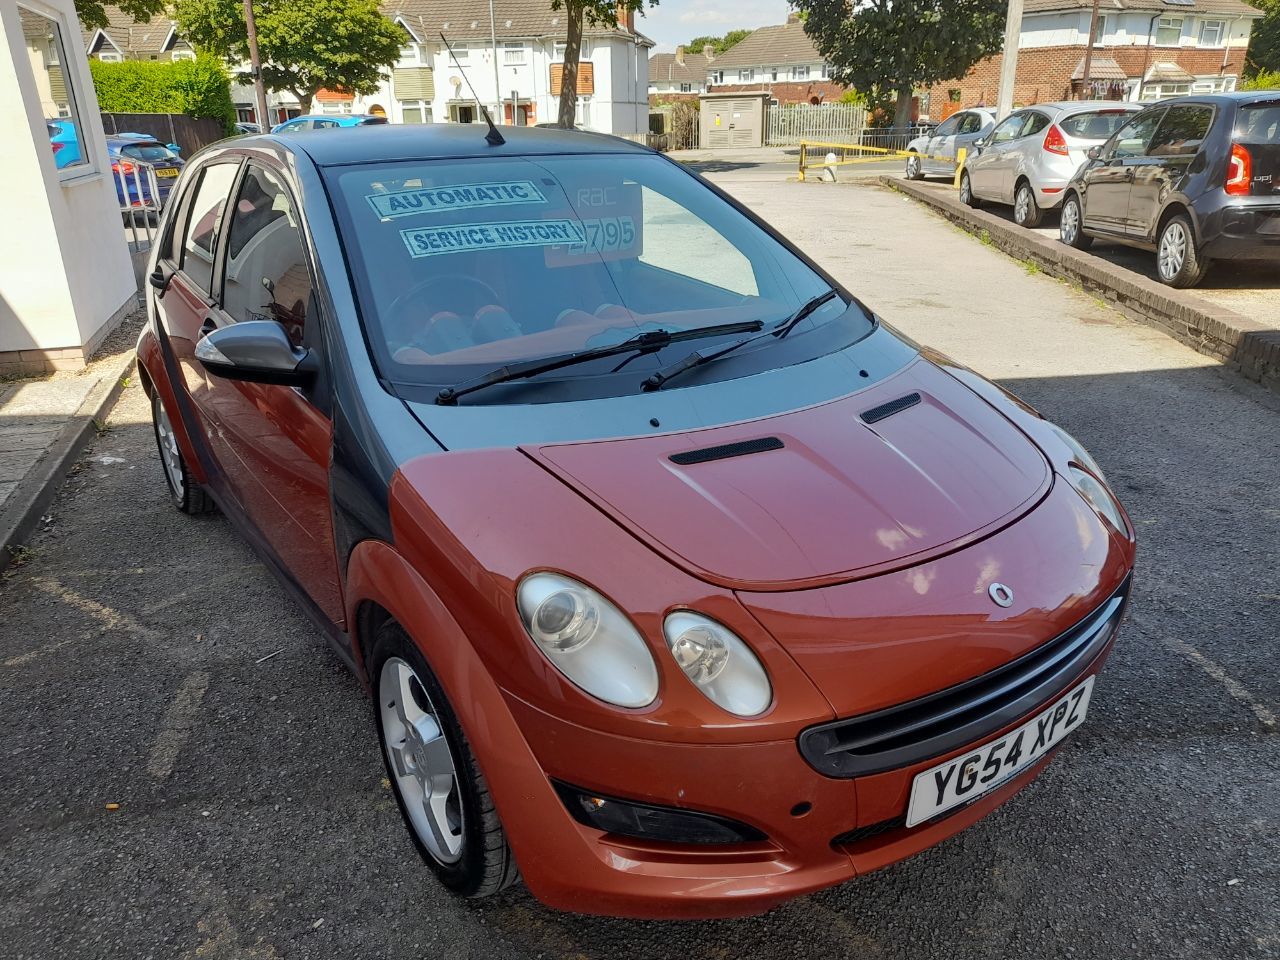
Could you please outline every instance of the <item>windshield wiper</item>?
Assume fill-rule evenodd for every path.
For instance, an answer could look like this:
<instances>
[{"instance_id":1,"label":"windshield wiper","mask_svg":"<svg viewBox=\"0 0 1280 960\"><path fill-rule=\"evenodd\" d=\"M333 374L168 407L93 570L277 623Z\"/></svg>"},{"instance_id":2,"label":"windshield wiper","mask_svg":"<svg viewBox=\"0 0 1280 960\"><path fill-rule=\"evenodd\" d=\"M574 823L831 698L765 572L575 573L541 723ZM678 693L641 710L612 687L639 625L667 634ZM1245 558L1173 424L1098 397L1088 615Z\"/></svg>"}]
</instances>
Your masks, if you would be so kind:
<instances>
[{"instance_id":1,"label":"windshield wiper","mask_svg":"<svg viewBox=\"0 0 1280 960\"><path fill-rule=\"evenodd\" d=\"M655 372L643 381L641 387L643 391L657 390L670 380L687 371L715 360L751 343L759 341L771 336L778 338L784 337L797 325L837 295L833 288L824 293L812 298L787 318L765 333L745 338L716 349L695 351L666 369Z\"/></svg>"},{"instance_id":2,"label":"windshield wiper","mask_svg":"<svg viewBox=\"0 0 1280 960\"><path fill-rule=\"evenodd\" d=\"M662 330L646 331L621 342L548 357L535 358L506 365L475 378L441 389L436 396L435 403L441 405L454 405L460 397L497 384L522 379L600 358L638 351L643 354L655 352L677 342L741 333L754 333L763 329L763 321L754 320L735 323L706 326L673 331Z\"/></svg>"}]
</instances>

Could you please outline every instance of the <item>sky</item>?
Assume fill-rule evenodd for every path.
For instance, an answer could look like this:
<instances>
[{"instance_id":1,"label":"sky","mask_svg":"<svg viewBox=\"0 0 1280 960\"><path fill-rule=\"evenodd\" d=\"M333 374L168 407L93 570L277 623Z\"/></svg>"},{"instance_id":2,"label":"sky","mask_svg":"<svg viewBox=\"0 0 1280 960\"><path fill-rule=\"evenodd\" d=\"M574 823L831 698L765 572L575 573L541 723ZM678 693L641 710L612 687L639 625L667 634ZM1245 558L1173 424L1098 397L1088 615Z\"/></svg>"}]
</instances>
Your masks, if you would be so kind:
<instances>
[{"instance_id":1,"label":"sky","mask_svg":"<svg viewBox=\"0 0 1280 960\"><path fill-rule=\"evenodd\" d=\"M783 23L789 10L786 0L661 0L657 7L646 7L644 18L637 17L637 29L656 42L655 52L673 52L676 46L700 35L722 35L731 30Z\"/></svg>"}]
</instances>

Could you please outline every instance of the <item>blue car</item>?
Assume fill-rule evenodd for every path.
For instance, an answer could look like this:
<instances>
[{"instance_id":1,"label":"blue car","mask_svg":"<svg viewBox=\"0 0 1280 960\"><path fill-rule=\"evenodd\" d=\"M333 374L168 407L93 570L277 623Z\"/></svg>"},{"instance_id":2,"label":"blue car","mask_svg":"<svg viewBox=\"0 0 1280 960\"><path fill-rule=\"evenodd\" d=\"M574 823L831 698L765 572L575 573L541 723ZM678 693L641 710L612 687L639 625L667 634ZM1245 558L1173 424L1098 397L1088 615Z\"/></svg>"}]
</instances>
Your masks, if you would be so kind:
<instances>
[{"instance_id":1,"label":"blue car","mask_svg":"<svg viewBox=\"0 0 1280 960\"><path fill-rule=\"evenodd\" d=\"M120 208L140 208L156 211L162 209L184 164L176 144L163 144L148 135L125 133L108 137L106 143ZM134 161L149 165L154 169L158 198L153 198L150 184L144 168Z\"/></svg>"},{"instance_id":2,"label":"blue car","mask_svg":"<svg viewBox=\"0 0 1280 960\"><path fill-rule=\"evenodd\" d=\"M290 119L273 127L270 133L295 133L309 130L384 124L388 122L386 116L351 114L353 115L304 115Z\"/></svg>"},{"instance_id":3,"label":"blue car","mask_svg":"<svg viewBox=\"0 0 1280 960\"><path fill-rule=\"evenodd\" d=\"M74 121L57 119L45 121L48 131L57 169L62 169L82 161L82 156L76 128Z\"/></svg>"}]
</instances>

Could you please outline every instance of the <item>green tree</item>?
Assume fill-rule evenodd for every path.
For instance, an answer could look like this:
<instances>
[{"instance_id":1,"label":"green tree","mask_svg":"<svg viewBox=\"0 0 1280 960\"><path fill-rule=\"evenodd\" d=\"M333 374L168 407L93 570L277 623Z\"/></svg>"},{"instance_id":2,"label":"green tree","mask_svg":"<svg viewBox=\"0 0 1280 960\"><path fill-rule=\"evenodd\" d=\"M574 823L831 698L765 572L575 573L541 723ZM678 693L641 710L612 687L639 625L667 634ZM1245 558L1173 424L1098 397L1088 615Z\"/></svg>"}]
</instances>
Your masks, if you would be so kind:
<instances>
[{"instance_id":1,"label":"green tree","mask_svg":"<svg viewBox=\"0 0 1280 960\"><path fill-rule=\"evenodd\" d=\"M151 16L164 12L167 0L114 0L113 5L136 21L147 22ZM75 6L78 18L83 26L91 30L99 28L106 28L108 21L103 0L75 0Z\"/></svg>"},{"instance_id":2,"label":"green tree","mask_svg":"<svg viewBox=\"0 0 1280 960\"><path fill-rule=\"evenodd\" d=\"M230 80L221 61L210 54L201 54L195 60L103 62L92 58L89 64L100 109L111 113L169 113L212 118L220 122L227 133L234 132L235 112L230 92Z\"/></svg>"},{"instance_id":3,"label":"green tree","mask_svg":"<svg viewBox=\"0 0 1280 960\"><path fill-rule=\"evenodd\" d=\"M321 89L340 90L356 94L371 94L379 88L383 73L397 61L404 40L402 30L380 12L376 0L255 0L254 10L264 85L270 90L291 92L298 100L303 112L310 112L313 96ZM172 12L181 33L194 47L214 53L230 61L246 62L249 58L242 0L176 0Z\"/></svg>"},{"instance_id":4,"label":"green tree","mask_svg":"<svg viewBox=\"0 0 1280 960\"><path fill-rule=\"evenodd\" d=\"M624 10L634 12L642 10L646 4L645 0L565 0L551 0L551 10L565 10L567 25L566 48L563 61L557 120L560 127L573 128L575 121L579 64L584 23L595 27L618 28L618 14ZM648 6L656 6L659 0L647 0Z\"/></svg>"},{"instance_id":5,"label":"green tree","mask_svg":"<svg viewBox=\"0 0 1280 960\"><path fill-rule=\"evenodd\" d=\"M1263 18L1255 22L1252 32L1246 59L1246 74L1252 76L1280 71L1280 0L1255 0L1255 5L1265 12Z\"/></svg>"},{"instance_id":6,"label":"green tree","mask_svg":"<svg viewBox=\"0 0 1280 960\"><path fill-rule=\"evenodd\" d=\"M805 30L832 69L834 80L867 93L872 99L892 93L895 100L895 128L909 127L911 100L915 88L963 76L976 62L1001 50L1006 7L1006 0L857 0L792 0L793 5L806 15Z\"/></svg>"},{"instance_id":7,"label":"green tree","mask_svg":"<svg viewBox=\"0 0 1280 960\"><path fill-rule=\"evenodd\" d=\"M706 45L710 44L713 48L713 53L718 56L750 35L754 31L746 29L730 30L726 35L720 37L714 36L701 36L692 39L685 44L686 50L692 53L701 53Z\"/></svg>"}]
</instances>

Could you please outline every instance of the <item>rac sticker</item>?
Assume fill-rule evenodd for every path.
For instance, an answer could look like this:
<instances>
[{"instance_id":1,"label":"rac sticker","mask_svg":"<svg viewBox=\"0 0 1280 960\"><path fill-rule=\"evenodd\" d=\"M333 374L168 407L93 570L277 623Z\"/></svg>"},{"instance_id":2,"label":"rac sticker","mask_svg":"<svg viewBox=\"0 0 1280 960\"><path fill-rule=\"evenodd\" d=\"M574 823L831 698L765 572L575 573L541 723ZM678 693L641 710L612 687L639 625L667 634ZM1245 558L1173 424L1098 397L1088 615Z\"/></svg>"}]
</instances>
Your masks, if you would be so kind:
<instances>
[{"instance_id":1,"label":"rac sticker","mask_svg":"<svg viewBox=\"0 0 1280 960\"><path fill-rule=\"evenodd\" d=\"M367 195L366 200L382 220L425 213L526 203L547 203L546 198L534 183L527 181L501 182L433 187Z\"/></svg>"},{"instance_id":2,"label":"rac sticker","mask_svg":"<svg viewBox=\"0 0 1280 960\"><path fill-rule=\"evenodd\" d=\"M584 244L586 239L581 226L572 220L546 220L538 221L494 222L459 225L413 228L399 231L411 256L415 258L472 250L549 246L567 244Z\"/></svg>"}]
</instances>

